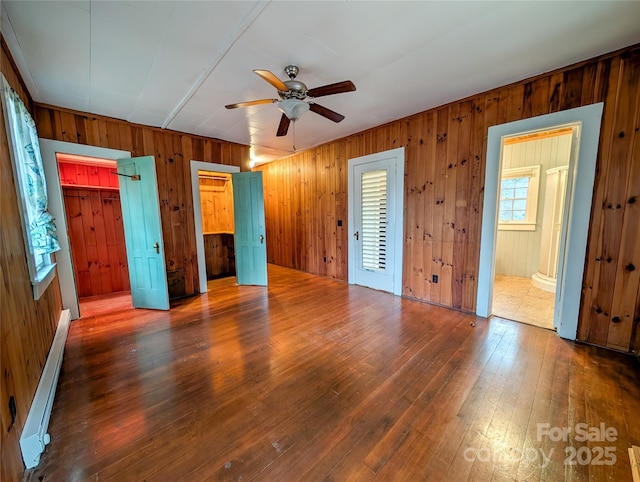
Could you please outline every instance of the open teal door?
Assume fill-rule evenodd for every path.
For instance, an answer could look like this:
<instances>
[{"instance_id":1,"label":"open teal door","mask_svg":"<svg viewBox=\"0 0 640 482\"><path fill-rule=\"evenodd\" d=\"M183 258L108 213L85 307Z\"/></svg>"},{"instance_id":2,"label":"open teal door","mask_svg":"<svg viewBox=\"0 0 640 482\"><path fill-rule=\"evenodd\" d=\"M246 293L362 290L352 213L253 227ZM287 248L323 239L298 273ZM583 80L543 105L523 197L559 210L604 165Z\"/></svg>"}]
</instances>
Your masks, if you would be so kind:
<instances>
[{"instance_id":1,"label":"open teal door","mask_svg":"<svg viewBox=\"0 0 640 482\"><path fill-rule=\"evenodd\" d=\"M169 310L169 302L158 194L154 156L117 160L117 170L119 182L126 247L133 307Z\"/></svg>"},{"instance_id":2,"label":"open teal door","mask_svg":"<svg viewBox=\"0 0 640 482\"><path fill-rule=\"evenodd\" d=\"M264 206L262 176L262 172L247 172L243 173L232 173L234 208L235 236L236 275L238 284L245 285L267 285L267 273Z\"/></svg>"}]
</instances>

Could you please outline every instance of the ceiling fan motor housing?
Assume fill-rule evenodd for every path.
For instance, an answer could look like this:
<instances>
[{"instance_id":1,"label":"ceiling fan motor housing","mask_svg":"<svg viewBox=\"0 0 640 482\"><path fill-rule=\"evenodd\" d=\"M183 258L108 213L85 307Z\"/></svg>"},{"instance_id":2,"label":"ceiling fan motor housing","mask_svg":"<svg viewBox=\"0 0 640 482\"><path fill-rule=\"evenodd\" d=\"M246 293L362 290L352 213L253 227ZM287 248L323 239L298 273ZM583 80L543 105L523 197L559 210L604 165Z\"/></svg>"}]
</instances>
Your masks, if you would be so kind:
<instances>
[{"instance_id":1,"label":"ceiling fan motor housing","mask_svg":"<svg viewBox=\"0 0 640 482\"><path fill-rule=\"evenodd\" d=\"M301 100L305 99L307 96L307 88L305 84L299 81L295 80L288 80L283 83L290 89L287 91L282 91L278 90L280 98L285 99L289 99L293 98Z\"/></svg>"},{"instance_id":2,"label":"ceiling fan motor housing","mask_svg":"<svg viewBox=\"0 0 640 482\"><path fill-rule=\"evenodd\" d=\"M299 67L293 65L289 65L284 68L285 73L289 76L289 80L283 82L289 90L285 91L277 90L281 99L295 99L304 100L307 96L307 86L302 82L295 79L299 72Z\"/></svg>"}]
</instances>

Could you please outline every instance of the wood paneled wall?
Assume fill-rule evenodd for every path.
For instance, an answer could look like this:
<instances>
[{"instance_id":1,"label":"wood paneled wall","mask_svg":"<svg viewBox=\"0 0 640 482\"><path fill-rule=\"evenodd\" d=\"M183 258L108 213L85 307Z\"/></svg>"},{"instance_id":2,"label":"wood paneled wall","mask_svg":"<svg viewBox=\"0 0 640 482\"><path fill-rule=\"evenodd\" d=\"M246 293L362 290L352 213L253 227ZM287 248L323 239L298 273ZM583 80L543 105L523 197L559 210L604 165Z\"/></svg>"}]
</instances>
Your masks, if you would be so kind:
<instances>
[{"instance_id":1,"label":"wood paneled wall","mask_svg":"<svg viewBox=\"0 0 640 482\"><path fill-rule=\"evenodd\" d=\"M627 352L639 319L640 263L640 134L640 45L612 54L490 91L347 137L260 167L263 172L266 209L268 258L270 262L343 280L347 279L347 166L347 159L404 146L406 151L403 292L405 296L468 311L475 310L487 133L490 126L599 102L605 102L599 150L580 315L579 339ZM439 284L431 284L431 274L439 275Z\"/></svg>"},{"instance_id":2,"label":"wood paneled wall","mask_svg":"<svg viewBox=\"0 0 640 482\"><path fill-rule=\"evenodd\" d=\"M611 59L608 64L601 63L601 76L595 77L602 87L608 81L607 90L601 94L606 101L601 132L596 182L593 200L585 276L583 282L583 297L580 315L579 338L600 345L624 351L628 351L630 342L640 328L640 207L637 203L640 199L640 46ZM632 348L638 353L639 345Z\"/></svg>"},{"instance_id":3,"label":"wood paneled wall","mask_svg":"<svg viewBox=\"0 0 640 482\"><path fill-rule=\"evenodd\" d=\"M114 162L114 167L111 168L97 165L93 166L88 165L64 162L58 162L61 185L66 186L87 187L85 186L111 188L119 190L118 176L114 174L116 167Z\"/></svg>"},{"instance_id":4,"label":"wood paneled wall","mask_svg":"<svg viewBox=\"0 0 640 482\"><path fill-rule=\"evenodd\" d=\"M4 120L0 113L0 155L1 169L0 192L0 211L2 219L0 223L0 345L1 378L0 395L0 428L1 432L0 479L7 482L21 480L24 468L19 445L19 439L50 347L61 310L60 290L57 279L51 283L40 300L34 301L29 275L16 193ZM0 63L2 72L9 83L20 95L27 106L32 107L29 95L9 57L3 38ZM9 407L9 398L14 396L17 412L13 426Z\"/></svg>"},{"instance_id":5,"label":"wood paneled wall","mask_svg":"<svg viewBox=\"0 0 640 482\"><path fill-rule=\"evenodd\" d=\"M174 298L199 293L196 255L195 231L190 171L190 160L194 160L238 166L243 170L249 170L249 147L223 141L133 124L125 121L72 111L55 107L35 104L34 115L40 137L48 139L130 151L134 157L154 155L158 181L159 197L170 297Z\"/></svg>"},{"instance_id":6,"label":"wood paneled wall","mask_svg":"<svg viewBox=\"0 0 640 482\"><path fill-rule=\"evenodd\" d=\"M349 154L353 144L345 139L277 161L258 167L263 172L267 249L268 262L346 281L348 274L347 253L348 249L347 202L347 158L358 156Z\"/></svg>"},{"instance_id":7,"label":"wood paneled wall","mask_svg":"<svg viewBox=\"0 0 640 482\"><path fill-rule=\"evenodd\" d=\"M65 209L76 283L79 297L86 297L130 290L125 240L119 191L112 189L77 189L63 186Z\"/></svg>"},{"instance_id":8,"label":"wood paneled wall","mask_svg":"<svg viewBox=\"0 0 640 482\"><path fill-rule=\"evenodd\" d=\"M86 297L130 290L129 279L118 178L115 174L115 164L111 167L58 161L60 181L63 188L64 202L75 278L79 297Z\"/></svg>"},{"instance_id":9,"label":"wood paneled wall","mask_svg":"<svg viewBox=\"0 0 640 482\"><path fill-rule=\"evenodd\" d=\"M204 234L204 248L205 252L207 277L209 279L236 275L235 263L234 234L222 233L220 234Z\"/></svg>"},{"instance_id":10,"label":"wood paneled wall","mask_svg":"<svg viewBox=\"0 0 640 482\"><path fill-rule=\"evenodd\" d=\"M227 174L221 175L219 179L215 179L204 177L200 177L200 190L202 219L203 231L204 234L225 233L234 233L234 225L233 194L231 176Z\"/></svg>"}]
</instances>

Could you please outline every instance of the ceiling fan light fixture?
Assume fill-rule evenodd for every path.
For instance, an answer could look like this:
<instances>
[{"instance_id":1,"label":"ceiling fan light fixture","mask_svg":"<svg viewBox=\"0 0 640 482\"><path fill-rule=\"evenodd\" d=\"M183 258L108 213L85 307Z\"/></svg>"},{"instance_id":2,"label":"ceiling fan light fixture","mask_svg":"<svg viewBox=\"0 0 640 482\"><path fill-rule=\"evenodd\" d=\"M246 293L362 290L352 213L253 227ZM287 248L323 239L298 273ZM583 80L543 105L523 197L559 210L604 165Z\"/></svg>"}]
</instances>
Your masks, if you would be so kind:
<instances>
[{"instance_id":1,"label":"ceiling fan light fixture","mask_svg":"<svg viewBox=\"0 0 640 482\"><path fill-rule=\"evenodd\" d=\"M278 107L290 120L295 121L299 119L304 113L310 109L310 105L308 103L298 99L285 99L278 102Z\"/></svg>"}]
</instances>

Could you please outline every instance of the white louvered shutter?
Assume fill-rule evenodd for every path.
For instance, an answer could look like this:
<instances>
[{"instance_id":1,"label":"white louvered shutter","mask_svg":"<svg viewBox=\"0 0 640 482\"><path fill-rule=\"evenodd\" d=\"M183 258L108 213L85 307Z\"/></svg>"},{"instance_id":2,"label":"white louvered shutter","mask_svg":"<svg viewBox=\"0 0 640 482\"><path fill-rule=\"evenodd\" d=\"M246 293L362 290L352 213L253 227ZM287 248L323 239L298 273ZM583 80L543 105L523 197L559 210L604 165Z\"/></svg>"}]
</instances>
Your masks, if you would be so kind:
<instances>
[{"instance_id":1,"label":"white louvered shutter","mask_svg":"<svg viewBox=\"0 0 640 482\"><path fill-rule=\"evenodd\" d=\"M362 172L362 204L361 208L362 216L362 268L369 270L385 270L387 262L387 169Z\"/></svg>"}]
</instances>

